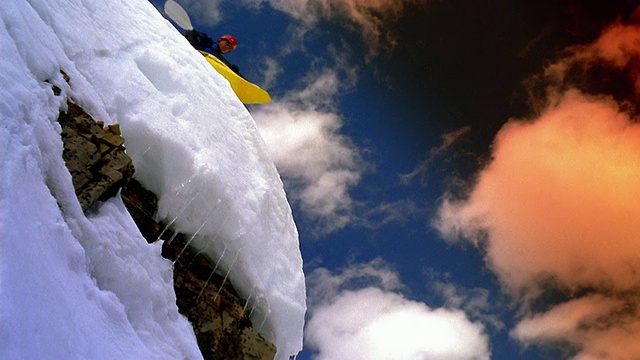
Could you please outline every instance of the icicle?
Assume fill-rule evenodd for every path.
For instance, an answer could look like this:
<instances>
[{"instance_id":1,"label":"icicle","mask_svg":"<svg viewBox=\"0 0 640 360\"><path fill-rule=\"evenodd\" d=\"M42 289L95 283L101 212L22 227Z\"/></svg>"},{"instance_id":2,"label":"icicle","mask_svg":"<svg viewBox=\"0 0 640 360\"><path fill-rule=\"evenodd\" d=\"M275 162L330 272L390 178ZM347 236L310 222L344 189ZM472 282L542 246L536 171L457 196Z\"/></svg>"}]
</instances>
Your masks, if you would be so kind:
<instances>
[{"instance_id":1,"label":"icicle","mask_svg":"<svg viewBox=\"0 0 640 360\"><path fill-rule=\"evenodd\" d=\"M204 227L210 221L214 214L215 207L214 207L207 218L201 225L198 229L191 237L184 246L174 261L174 263L177 261L194 239Z\"/></svg>"},{"instance_id":2,"label":"icicle","mask_svg":"<svg viewBox=\"0 0 640 360\"><path fill-rule=\"evenodd\" d=\"M202 249L198 251L186 268L188 269L196 258L196 257L202 253L209 247L211 243L215 243L218 239L220 235L220 230L223 228L230 217L230 212L228 212L227 215L216 232L216 234L213 240L208 242L206 246ZM223 250L223 255L225 250L226 252L226 245L227 247L226 243L225 246ZM218 200L218 205L220 202L220 200ZM218 264L216 264L216 269L218 265ZM218 262L219 263L220 259Z\"/></svg>"},{"instance_id":3,"label":"icicle","mask_svg":"<svg viewBox=\"0 0 640 360\"><path fill-rule=\"evenodd\" d=\"M220 294L221 291L233 267L233 266L238 258L238 256L242 248L237 251L235 256L222 282L215 297L214 296L214 300L217 299Z\"/></svg>"},{"instance_id":4,"label":"icicle","mask_svg":"<svg viewBox=\"0 0 640 360\"><path fill-rule=\"evenodd\" d=\"M223 251L220 257L216 263L216 264L212 272L215 272L218 268L220 263L226 252L227 247L225 244L225 248L224 246Z\"/></svg>"},{"instance_id":5,"label":"icicle","mask_svg":"<svg viewBox=\"0 0 640 360\"><path fill-rule=\"evenodd\" d=\"M158 236L159 237L155 240L160 240L162 236L177 219L187 208L199 194L197 191L194 195L187 203L176 215L165 227L162 231ZM170 241L166 243L170 245ZM173 236L172 239L170 240L173 240Z\"/></svg>"},{"instance_id":6,"label":"icicle","mask_svg":"<svg viewBox=\"0 0 640 360\"><path fill-rule=\"evenodd\" d=\"M214 269L210 274L200 292L196 299L196 303L198 301L204 292L209 283L211 279L215 273L216 268L214 268Z\"/></svg>"},{"instance_id":7,"label":"icicle","mask_svg":"<svg viewBox=\"0 0 640 360\"><path fill-rule=\"evenodd\" d=\"M176 232L175 231L167 242L167 244L169 244L177 237L179 233Z\"/></svg>"},{"instance_id":8,"label":"icicle","mask_svg":"<svg viewBox=\"0 0 640 360\"><path fill-rule=\"evenodd\" d=\"M213 276L219 267L220 263L221 263L222 259L226 253L227 248L227 244L225 244L221 255L217 261L215 266L211 272L203 287L198 296L197 299L198 300L204 292L210 281ZM223 225L229 217L228 215L227 217L223 223ZM216 295L215 299L219 295ZM223 283L221 284L224 284L224 280ZM217 235L216 238L217 240ZM236 257L237 259L237 254ZM235 258L234 261L235 263ZM225 279L226 281L226 276Z\"/></svg>"},{"instance_id":9,"label":"icicle","mask_svg":"<svg viewBox=\"0 0 640 360\"><path fill-rule=\"evenodd\" d=\"M258 329L258 332L261 333L262 331L262 329L267 319L267 313L265 310L265 314L263 319Z\"/></svg>"},{"instance_id":10,"label":"icicle","mask_svg":"<svg viewBox=\"0 0 640 360\"><path fill-rule=\"evenodd\" d=\"M245 301L245 303L243 307L243 314L246 314L246 311L248 307L248 305L251 299L252 294L251 292Z\"/></svg>"},{"instance_id":11,"label":"icicle","mask_svg":"<svg viewBox=\"0 0 640 360\"><path fill-rule=\"evenodd\" d=\"M257 306L257 301L255 301L252 306L251 311L250 311L248 316L250 319Z\"/></svg>"},{"instance_id":12,"label":"icicle","mask_svg":"<svg viewBox=\"0 0 640 360\"><path fill-rule=\"evenodd\" d=\"M253 303L252 308L248 316L250 318L251 318L254 312L258 307L261 299L257 297ZM254 329L255 329L259 332L261 332L264 325L267 319L267 311L265 308L264 316L261 323L259 327L255 327L255 322L254 325Z\"/></svg>"},{"instance_id":13,"label":"icicle","mask_svg":"<svg viewBox=\"0 0 640 360\"><path fill-rule=\"evenodd\" d=\"M213 276L218 268L220 263L226 252L227 246L225 245L223 249L222 253L215 266L211 272L199 294L196 300L196 301L200 299L200 298L204 292L210 281Z\"/></svg>"},{"instance_id":14,"label":"icicle","mask_svg":"<svg viewBox=\"0 0 640 360\"><path fill-rule=\"evenodd\" d=\"M211 272L199 294L196 300L199 300L219 266L220 263L226 252L227 244L225 244L221 255L217 261L215 266ZM211 242L208 242L204 249L200 250L193 258L186 268L188 269L196 258L196 257L207 249L211 243L215 243L219 237L220 231L223 228L230 217L230 212L228 212L224 220L218 229L217 234ZM221 202L218 200L218 204Z\"/></svg>"}]
</instances>

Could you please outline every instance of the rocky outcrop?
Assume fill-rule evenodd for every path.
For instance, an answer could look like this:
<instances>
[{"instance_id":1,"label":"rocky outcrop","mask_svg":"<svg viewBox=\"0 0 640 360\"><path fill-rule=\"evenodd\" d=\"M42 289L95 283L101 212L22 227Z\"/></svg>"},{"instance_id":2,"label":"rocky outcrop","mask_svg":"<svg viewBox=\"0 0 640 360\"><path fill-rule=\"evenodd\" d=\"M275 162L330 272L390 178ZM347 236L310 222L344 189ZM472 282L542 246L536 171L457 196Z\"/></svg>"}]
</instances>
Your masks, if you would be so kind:
<instances>
[{"instance_id":1,"label":"rocky outcrop","mask_svg":"<svg viewBox=\"0 0 640 360\"><path fill-rule=\"evenodd\" d=\"M103 200L115 195L118 191L135 172L131 158L125 153L124 142L118 125L112 125L105 128L103 122L96 122L79 107L72 102L68 102L68 111L60 113L58 120L62 128L62 137L64 144L63 157L72 176L73 184L79 201L83 209L86 210L99 200Z\"/></svg>"},{"instance_id":2,"label":"rocky outcrop","mask_svg":"<svg viewBox=\"0 0 640 360\"><path fill-rule=\"evenodd\" d=\"M179 312L188 318L192 325L201 351L205 360L270 360L275 357L276 347L253 329L248 314L251 310L239 296L229 281L222 275L218 273L214 262L203 254L195 251L188 244L189 235L175 233L153 220L153 215L156 211L157 201L155 195L141 186L136 180L132 179L122 190L122 197L135 222L148 242L153 242L159 239L164 240L162 255L174 263L174 284Z\"/></svg>"},{"instance_id":3,"label":"rocky outcrop","mask_svg":"<svg viewBox=\"0 0 640 360\"><path fill-rule=\"evenodd\" d=\"M154 216L157 209L157 197L132 178L134 167L124 148L124 141L117 125L104 127L103 123L95 121L78 106L69 102L67 112L61 112L58 120L61 124L64 146L63 157L72 176L75 190L84 211L99 201L115 195L122 188L121 195L126 206L146 240L151 243L160 239L165 240L162 255L174 263L174 285L179 310L192 323L203 357L208 360L236 359L243 360L265 360L275 358L276 347L266 340L253 329L247 313L247 308L225 276L216 272L215 264L205 256L194 251L188 244L186 234L174 234L155 221Z\"/></svg>"},{"instance_id":4,"label":"rocky outcrop","mask_svg":"<svg viewBox=\"0 0 640 360\"><path fill-rule=\"evenodd\" d=\"M269 360L274 358L276 350L275 346L267 341L253 329L248 313L251 309L244 305L233 287L226 278L216 272L215 263L202 254L195 253L186 243L186 236L176 236L171 242L165 241L163 248L163 255L174 262L174 282L181 285L176 287L177 303L180 312L186 316L193 325L204 360L225 360L232 359L255 360Z\"/></svg>"}]
</instances>

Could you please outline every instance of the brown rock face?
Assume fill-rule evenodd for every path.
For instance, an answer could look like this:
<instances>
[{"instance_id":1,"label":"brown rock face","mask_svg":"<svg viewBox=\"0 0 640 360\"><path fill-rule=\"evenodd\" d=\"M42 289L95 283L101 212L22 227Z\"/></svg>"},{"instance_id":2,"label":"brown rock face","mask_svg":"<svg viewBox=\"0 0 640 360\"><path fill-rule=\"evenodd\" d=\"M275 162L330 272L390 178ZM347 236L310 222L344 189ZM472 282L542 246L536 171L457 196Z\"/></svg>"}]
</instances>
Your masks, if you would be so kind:
<instances>
[{"instance_id":1,"label":"brown rock face","mask_svg":"<svg viewBox=\"0 0 640 360\"><path fill-rule=\"evenodd\" d=\"M202 254L196 253L186 245L186 236L176 236L172 242L165 242L162 255L174 261L174 281L176 285L177 304L181 313L186 316L193 325L203 357L207 360L226 360L231 359L254 360L270 360L274 358L276 351L275 346L266 340L253 329L248 314L249 308L245 307L232 285L221 275L215 272L215 263Z\"/></svg>"},{"instance_id":2,"label":"brown rock face","mask_svg":"<svg viewBox=\"0 0 640 360\"><path fill-rule=\"evenodd\" d=\"M115 195L134 173L134 169L131 158L125 153L124 140L120 135L119 125L112 125L104 128L102 123L96 122L87 114L75 104L68 102L68 113L61 112L58 120L62 128L62 137L64 144L63 158L72 176L74 187L82 208L86 210L99 200L104 200Z\"/></svg>"}]
</instances>

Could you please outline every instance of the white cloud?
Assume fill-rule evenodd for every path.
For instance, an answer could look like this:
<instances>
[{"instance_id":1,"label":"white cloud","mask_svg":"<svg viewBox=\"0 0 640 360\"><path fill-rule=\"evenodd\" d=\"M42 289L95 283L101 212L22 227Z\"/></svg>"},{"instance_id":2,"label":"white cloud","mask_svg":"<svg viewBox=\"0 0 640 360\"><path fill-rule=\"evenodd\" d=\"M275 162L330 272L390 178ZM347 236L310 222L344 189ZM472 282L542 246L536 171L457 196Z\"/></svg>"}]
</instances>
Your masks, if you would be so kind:
<instances>
[{"instance_id":1,"label":"white cloud","mask_svg":"<svg viewBox=\"0 0 640 360\"><path fill-rule=\"evenodd\" d=\"M339 274L334 274L327 269L323 268L316 269L310 274L306 278L308 285L308 307L313 308L318 306L327 304L339 295L342 291L374 287L387 291L401 291L405 288L396 272L386 263L382 259L378 258L367 263L361 264L355 264L345 269Z\"/></svg>"},{"instance_id":2,"label":"white cloud","mask_svg":"<svg viewBox=\"0 0 640 360\"><path fill-rule=\"evenodd\" d=\"M320 296L311 300L310 317L305 330L306 344L317 351L317 359L403 359L490 359L488 340L482 324L471 322L463 311L443 308L433 309L422 303L410 300L395 291L403 288L396 273L379 259L370 263L352 266L336 276L325 269L315 270L310 277L310 297Z\"/></svg>"},{"instance_id":3,"label":"white cloud","mask_svg":"<svg viewBox=\"0 0 640 360\"><path fill-rule=\"evenodd\" d=\"M379 229L390 223L398 223L403 224L416 217L422 211L411 199L406 199L393 202L383 203L377 205L373 205L366 203L359 204L358 208L359 210L357 220L354 222L359 226L370 229Z\"/></svg>"},{"instance_id":4,"label":"white cloud","mask_svg":"<svg viewBox=\"0 0 640 360\"><path fill-rule=\"evenodd\" d=\"M277 81L277 79L284 71L282 67L274 58L270 57L266 57L264 60L265 68L267 68L263 71L264 81L260 84L263 88L268 89L274 87Z\"/></svg>"},{"instance_id":5,"label":"white cloud","mask_svg":"<svg viewBox=\"0 0 640 360\"><path fill-rule=\"evenodd\" d=\"M448 282L431 279L429 282L431 288L443 298L445 307L463 310L472 320L479 320L483 323L491 326L498 330L502 330L505 326L498 315L490 313L495 309L497 305L490 302L490 291L482 288L474 288L470 289Z\"/></svg>"},{"instance_id":6,"label":"white cloud","mask_svg":"<svg viewBox=\"0 0 640 360\"><path fill-rule=\"evenodd\" d=\"M262 4L267 3L272 7L289 15L300 22L302 28L301 33L305 33L316 25L322 19L341 20L354 27L359 31L374 53L379 51L382 41L395 42L391 33L392 25L401 15L406 5L407 0L242 0L247 6L258 7Z\"/></svg>"},{"instance_id":7,"label":"white cloud","mask_svg":"<svg viewBox=\"0 0 640 360\"><path fill-rule=\"evenodd\" d=\"M318 351L317 359L396 359L400 360L415 359L489 359L490 355L482 324L471 323L464 313L458 310L432 309L424 304L406 299L398 294L386 292L376 288L368 288L357 291L344 291L330 304L317 309L306 326L306 343Z\"/></svg>"},{"instance_id":8,"label":"white cloud","mask_svg":"<svg viewBox=\"0 0 640 360\"><path fill-rule=\"evenodd\" d=\"M323 232L328 232L344 227L352 218L353 201L349 193L350 188L356 185L360 180L364 167L357 148L347 136L340 134L343 120L335 111L331 103L340 86L335 71L326 70L307 84L307 88L290 93L281 100L262 106L252 113L267 144L272 158L285 181L290 199L299 205L305 216L317 221Z\"/></svg>"}]
</instances>

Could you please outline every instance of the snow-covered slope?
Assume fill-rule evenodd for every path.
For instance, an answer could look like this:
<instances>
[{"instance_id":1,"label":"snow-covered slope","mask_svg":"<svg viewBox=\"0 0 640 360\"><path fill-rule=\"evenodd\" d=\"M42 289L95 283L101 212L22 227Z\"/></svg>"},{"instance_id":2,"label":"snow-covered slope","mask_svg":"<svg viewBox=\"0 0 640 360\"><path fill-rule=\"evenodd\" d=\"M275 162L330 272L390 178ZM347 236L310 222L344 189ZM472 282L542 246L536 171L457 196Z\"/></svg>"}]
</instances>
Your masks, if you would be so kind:
<instances>
[{"instance_id":1,"label":"snow-covered slope","mask_svg":"<svg viewBox=\"0 0 640 360\"><path fill-rule=\"evenodd\" d=\"M68 97L105 124L119 123L139 181L159 196L159 218L183 233L196 234L192 242L214 258L254 309L252 319L261 332L278 347L278 358L285 359L301 350L305 307L305 288L297 232L280 179L252 118L224 81L147 0L12 0L0 2L0 46L1 185L0 358L182 358L193 359L200 356L189 323L177 313L171 281L171 264L160 257L160 245L146 245L119 199L112 199L84 215L76 199L70 177L62 159L62 145L57 117ZM51 83L62 89L62 96L53 95ZM70 76L69 85L62 79L61 70Z\"/></svg>"}]
</instances>

